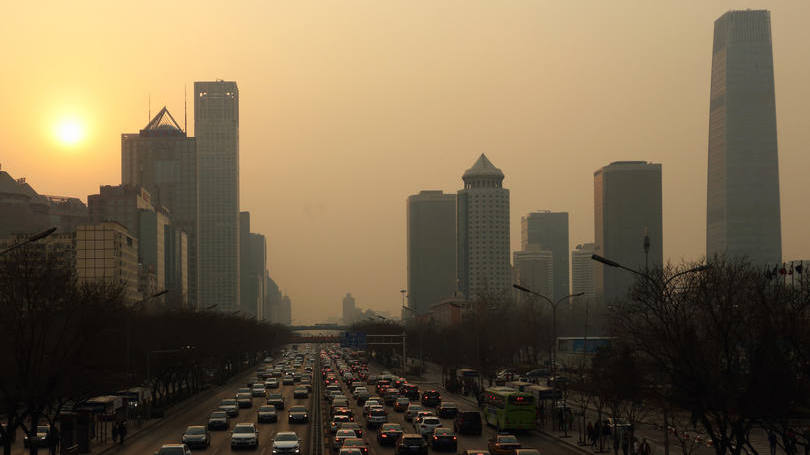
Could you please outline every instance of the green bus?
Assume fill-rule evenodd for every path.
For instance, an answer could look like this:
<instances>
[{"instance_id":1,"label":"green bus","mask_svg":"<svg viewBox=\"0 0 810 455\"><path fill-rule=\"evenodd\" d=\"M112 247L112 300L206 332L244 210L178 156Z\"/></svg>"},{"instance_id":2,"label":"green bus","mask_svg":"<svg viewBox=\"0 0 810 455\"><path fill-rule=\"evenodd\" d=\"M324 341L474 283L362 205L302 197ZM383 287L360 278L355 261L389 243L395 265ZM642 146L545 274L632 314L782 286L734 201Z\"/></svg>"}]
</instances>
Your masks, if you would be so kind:
<instances>
[{"instance_id":1,"label":"green bus","mask_svg":"<svg viewBox=\"0 0 810 455\"><path fill-rule=\"evenodd\" d=\"M482 402L484 419L487 424L496 427L498 431L509 430L534 430L536 425L536 399L531 393L521 392L513 388L500 386L484 389Z\"/></svg>"}]
</instances>

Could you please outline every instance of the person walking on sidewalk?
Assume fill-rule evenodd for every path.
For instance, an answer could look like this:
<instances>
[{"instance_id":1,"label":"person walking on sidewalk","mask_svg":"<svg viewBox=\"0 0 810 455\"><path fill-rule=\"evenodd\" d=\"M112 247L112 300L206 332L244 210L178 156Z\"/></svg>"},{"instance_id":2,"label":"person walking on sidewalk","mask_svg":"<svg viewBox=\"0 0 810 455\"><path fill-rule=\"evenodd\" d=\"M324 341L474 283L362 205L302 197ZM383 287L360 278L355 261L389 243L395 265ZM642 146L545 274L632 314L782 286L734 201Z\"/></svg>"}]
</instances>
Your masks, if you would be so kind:
<instances>
[{"instance_id":1,"label":"person walking on sidewalk","mask_svg":"<svg viewBox=\"0 0 810 455\"><path fill-rule=\"evenodd\" d=\"M640 449L641 453L641 455L651 455L651 447L649 443L646 439L647 438L643 438Z\"/></svg>"},{"instance_id":2,"label":"person walking on sidewalk","mask_svg":"<svg viewBox=\"0 0 810 455\"><path fill-rule=\"evenodd\" d=\"M623 455L628 455L629 453L630 445L629 436L625 434L623 432L621 436L622 440L622 445L621 443Z\"/></svg>"},{"instance_id":3,"label":"person walking on sidewalk","mask_svg":"<svg viewBox=\"0 0 810 455\"><path fill-rule=\"evenodd\" d=\"M118 441L119 431L119 427L118 423L114 423L112 426L112 435L113 443L117 442Z\"/></svg>"},{"instance_id":4,"label":"person walking on sidewalk","mask_svg":"<svg viewBox=\"0 0 810 455\"><path fill-rule=\"evenodd\" d=\"M594 434L594 427L592 422L588 421L587 427L586 427L587 441L589 445L593 446Z\"/></svg>"},{"instance_id":5,"label":"person walking on sidewalk","mask_svg":"<svg viewBox=\"0 0 810 455\"><path fill-rule=\"evenodd\" d=\"M119 422L119 428L120 444L123 445L125 437L127 433L126 425L124 421Z\"/></svg>"},{"instance_id":6,"label":"person walking on sidewalk","mask_svg":"<svg viewBox=\"0 0 810 455\"><path fill-rule=\"evenodd\" d=\"M768 434L768 439L770 450L770 455L776 455L777 438L775 433L773 431L769 431Z\"/></svg>"}]
</instances>

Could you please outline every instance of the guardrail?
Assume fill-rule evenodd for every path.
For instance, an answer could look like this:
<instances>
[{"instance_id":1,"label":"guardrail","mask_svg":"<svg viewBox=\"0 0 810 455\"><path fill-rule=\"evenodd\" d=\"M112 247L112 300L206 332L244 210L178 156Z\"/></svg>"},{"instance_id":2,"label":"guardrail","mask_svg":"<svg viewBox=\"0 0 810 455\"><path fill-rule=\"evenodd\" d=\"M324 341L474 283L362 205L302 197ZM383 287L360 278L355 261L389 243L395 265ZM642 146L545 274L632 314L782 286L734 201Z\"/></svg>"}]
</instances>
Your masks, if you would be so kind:
<instances>
[{"instance_id":1,"label":"guardrail","mask_svg":"<svg viewBox=\"0 0 810 455\"><path fill-rule=\"evenodd\" d=\"M309 453L312 455L324 455L324 444L321 394L320 390L322 382L320 360L320 350L317 344L314 352L316 352L315 365L313 369L312 390L312 415L310 420L312 424L311 432L310 449Z\"/></svg>"}]
</instances>

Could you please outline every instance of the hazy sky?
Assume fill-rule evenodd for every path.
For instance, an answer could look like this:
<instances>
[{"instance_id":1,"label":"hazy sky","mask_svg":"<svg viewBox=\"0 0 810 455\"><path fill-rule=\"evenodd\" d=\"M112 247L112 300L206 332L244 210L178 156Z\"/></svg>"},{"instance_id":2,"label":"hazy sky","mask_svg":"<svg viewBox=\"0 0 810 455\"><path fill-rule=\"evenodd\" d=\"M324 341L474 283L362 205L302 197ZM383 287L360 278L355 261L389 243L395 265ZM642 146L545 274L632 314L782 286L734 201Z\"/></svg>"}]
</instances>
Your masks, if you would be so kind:
<instances>
[{"instance_id":1,"label":"hazy sky","mask_svg":"<svg viewBox=\"0 0 810 455\"><path fill-rule=\"evenodd\" d=\"M512 247L519 248L520 216L539 209L570 212L571 246L593 240L593 170L618 159L663 162L664 254L669 260L696 259L704 254L708 115L713 21L728 9L768 8L772 13L782 208L783 257L810 259L808 187L810 128L810 1L618 0L610 1L444 0L136 1L5 2L0 38L4 52L0 74L0 164L15 177L24 177L41 193L82 197L97 192L100 184L120 184L120 133L136 132L146 124L149 94L154 114L164 103L182 123L184 84L190 93L195 80L237 80L241 94L241 206L252 213L252 230L269 236L269 272L292 298L294 321L319 321L339 312L342 295L352 291L360 306L398 312L401 288L406 284L405 197L424 189L458 190L462 174L483 151L507 175L503 185L511 190ZM67 148L53 139L53 125L70 116L86 127L86 140Z\"/></svg>"}]
</instances>

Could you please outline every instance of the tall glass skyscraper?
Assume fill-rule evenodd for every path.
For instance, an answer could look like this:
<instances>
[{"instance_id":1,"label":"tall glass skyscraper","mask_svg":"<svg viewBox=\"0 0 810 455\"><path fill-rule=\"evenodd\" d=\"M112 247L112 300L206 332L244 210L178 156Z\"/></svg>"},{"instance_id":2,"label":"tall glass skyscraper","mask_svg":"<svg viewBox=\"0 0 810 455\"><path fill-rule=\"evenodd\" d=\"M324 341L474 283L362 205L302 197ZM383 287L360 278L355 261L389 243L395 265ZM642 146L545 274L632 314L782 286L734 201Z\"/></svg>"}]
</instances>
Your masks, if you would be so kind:
<instances>
[{"instance_id":1,"label":"tall glass skyscraper","mask_svg":"<svg viewBox=\"0 0 810 455\"><path fill-rule=\"evenodd\" d=\"M219 80L212 82L194 82L195 135L197 143L199 175L199 308L205 308L214 305L220 311L235 310L240 303L239 218L239 96L236 82Z\"/></svg>"},{"instance_id":2,"label":"tall glass skyscraper","mask_svg":"<svg viewBox=\"0 0 810 455\"><path fill-rule=\"evenodd\" d=\"M707 255L725 254L731 257L746 257L757 265L781 263L781 229L773 61L769 12L762 10L728 11L715 21L712 61L710 114L708 154L707 219Z\"/></svg>"}]
</instances>

